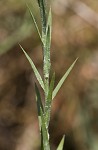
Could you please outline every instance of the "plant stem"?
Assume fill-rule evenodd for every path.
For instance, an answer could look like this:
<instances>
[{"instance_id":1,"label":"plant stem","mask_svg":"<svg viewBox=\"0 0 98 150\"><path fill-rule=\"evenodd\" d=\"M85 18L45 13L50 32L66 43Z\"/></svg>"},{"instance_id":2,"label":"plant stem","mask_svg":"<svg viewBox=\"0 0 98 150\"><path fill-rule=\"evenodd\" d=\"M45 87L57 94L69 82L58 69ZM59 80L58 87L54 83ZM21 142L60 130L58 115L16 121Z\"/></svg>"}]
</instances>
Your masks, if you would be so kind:
<instances>
[{"instance_id":1,"label":"plant stem","mask_svg":"<svg viewBox=\"0 0 98 150\"><path fill-rule=\"evenodd\" d=\"M43 52L43 67L44 77L45 91L45 103L46 103L48 95L49 87L49 79L50 65L51 67L50 60L50 49L47 48L46 38L47 34L47 30L46 32L47 28L47 14L46 16L47 13L45 5L46 6L45 0L38 0L39 5L40 9L41 18L42 26L42 36L43 46L42 44ZM46 104L45 106L45 108L46 106L45 111L47 108Z\"/></svg>"},{"instance_id":2,"label":"plant stem","mask_svg":"<svg viewBox=\"0 0 98 150\"><path fill-rule=\"evenodd\" d=\"M42 40L43 56L43 65L44 81L44 87L45 91L44 89L45 99L45 112L44 116L45 118L46 111L48 108L47 104L46 106L48 99L49 85L49 81L50 65L50 50L47 46L47 31L48 33L47 28L47 16L46 5L45 1L46 2L45 0L38 0L38 2L40 9L41 20L42 26ZM49 136L48 127L47 120L45 123L48 136L47 146L43 148L45 149L43 150L50 150L49 140Z\"/></svg>"}]
</instances>

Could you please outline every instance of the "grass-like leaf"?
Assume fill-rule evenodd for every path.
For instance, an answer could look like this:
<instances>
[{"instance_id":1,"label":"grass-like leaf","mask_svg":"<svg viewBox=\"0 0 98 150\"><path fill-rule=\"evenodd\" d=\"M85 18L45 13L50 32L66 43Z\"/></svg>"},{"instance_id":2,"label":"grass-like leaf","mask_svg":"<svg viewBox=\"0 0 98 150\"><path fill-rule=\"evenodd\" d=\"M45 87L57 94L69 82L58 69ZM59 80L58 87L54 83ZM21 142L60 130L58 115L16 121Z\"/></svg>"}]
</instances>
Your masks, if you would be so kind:
<instances>
[{"instance_id":1,"label":"grass-like leaf","mask_svg":"<svg viewBox=\"0 0 98 150\"><path fill-rule=\"evenodd\" d=\"M30 14L33 21L36 29L40 38L40 39L43 44L42 39L42 38L37 24L34 16L29 6L27 5L29 4L26 4Z\"/></svg>"},{"instance_id":2,"label":"grass-like leaf","mask_svg":"<svg viewBox=\"0 0 98 150\"><path fill-rule=\"evenodd\" d=\"M38 117L39 123L40 133L41 131L41 123L42 125L41 120L41 112L40 110L41 108L44 113L43 105L41 99L40 93L38 88L35 82L35 86L36 98L37 103Z\"/></svg>"},{"instance_id":3,"label":"grass-like leaf","mask_svg":"<svg viewBox=\"0 0 98 150\"><path fill-rule=\"evenodd\" d=\"M64 135L57 149L58 150L63 150L64 143L65 135Z\"/></svg>"},{"instance_id":4,"label":"grass-like leaf","mask_svg":"<svg viewBox=\"0 0 98 150\"><path fill-rule=\"evenodd\" d=\"M66 79L73 68L78 58L77 58L69 68L62 78L61 79L57 85L53 92L52 99L56 96L62 85Z\"/></svg>"},{"instance_id":5,"label":"grass-like leaf","mask_svg":"<svg viewBox=\"0 0 98 150\"><path fill-rule=\"evenodd\" d=\"M50 8L48 18L46 29L46 46L44 47L48 47L46 48L50 50L51 43L51 39L52 25L52 19L51 6Z\"/></svg>"},{"instance_id":6,"label":"grass-like leaf","mask_svg":"<svg viewBox=\"0 0 98 150\"><path fill-rule=\"evenodd\" d=\"M52 95L54 87L55 79L55 74L54 72L50 83L50 85L48 95L48 105L50 105L52 100Z\"/></svg>"},{"instance_id":7,"label":"grass-like leaf","mask_svg":"<svg viewBox=\"0 0 98 150\"><path fill-rule=\"evenodd\" d=\"M55 77L55 73L54 73L51 80L49 89L48 96L45 106L45 113L46 117L45 115L46 121L47 127L49 125L50 117L51 108L52 96L53 91L54 87Z\"/></svg>"},{"instance_id":8,"label":"grass-like leaf","mask_svg":"<svg viewBox=\"0 0 98 150\"><path fill-rule=\"evenodd\" d=\"M45 4L45 0L38 0L38 5L39 3L41 17L42 27L42 37L43 37L46 31L46 21L47 23L46 15L46 11Z\"/></svg>"},{"instance_id":9,"label":"grass-like leaf","mask_svg":"<svg viewBox=\"0 0 98 150\"><path fill-rule=\"evenodd\" d=\"M37 105L38 113L39 125L41 136L41 149L44 150L44 149L47 150L45 149L50 150L48 138L48 133L46 128L46 124L44 115L44 111L41 99L40 93L38 88L35 82L35 88L37 99Z\"/></svg>"},{"instance_id":10,"label":"grass-like leaf","mask_svg":"<svg viewBox=\"0 0 98 150\"><path fill-rule=\"evenodd\" d=\"M33 62L29 56L25 51L21 45L19 43L20 47L24 53L30 64L34 72L37 79L39 83L43 89L44 91L44 83L36 67Z\"/></svg>"}]
</instances>

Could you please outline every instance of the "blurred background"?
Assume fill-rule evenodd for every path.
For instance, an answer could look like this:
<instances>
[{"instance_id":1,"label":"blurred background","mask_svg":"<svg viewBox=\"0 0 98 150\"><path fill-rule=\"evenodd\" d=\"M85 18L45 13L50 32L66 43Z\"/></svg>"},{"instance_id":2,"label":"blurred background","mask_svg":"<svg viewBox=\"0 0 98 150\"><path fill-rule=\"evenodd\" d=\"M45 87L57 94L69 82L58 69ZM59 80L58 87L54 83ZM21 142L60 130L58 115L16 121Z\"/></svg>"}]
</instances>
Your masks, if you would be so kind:
<instances>
[{"instance_id":1,"label":"blurred background","mask_svg":"<svg viewBox=\"0 0 98 150\"><path fill-rule=\"evenodd\" d=\"M58 94L53 102L52 106L50 128L50 137L51 149L55 150L64 133L66 135L65 137L64 150L98 150L98 0L54 0L51 1L53 17L52 39L51 56L52 68L51 72L55 71L56 75L56 85L62 76L75 59L79 57L77 63ZM21 50L18 43L20 43L33 60L39 71L42 76L42 52L40 40L38 36L35 28L25 4L26 0L1 0L0 3L0 150L40 150L40 140L38 127L37 112L36 104L35 100L34 83L37 82L33 72L29 64ZM33 12L39 27L41 30L40 17L37 2L36 0L26 1L31 8ZM42 94L43 97L43 91Z\"/></svg>"}]
</instances>

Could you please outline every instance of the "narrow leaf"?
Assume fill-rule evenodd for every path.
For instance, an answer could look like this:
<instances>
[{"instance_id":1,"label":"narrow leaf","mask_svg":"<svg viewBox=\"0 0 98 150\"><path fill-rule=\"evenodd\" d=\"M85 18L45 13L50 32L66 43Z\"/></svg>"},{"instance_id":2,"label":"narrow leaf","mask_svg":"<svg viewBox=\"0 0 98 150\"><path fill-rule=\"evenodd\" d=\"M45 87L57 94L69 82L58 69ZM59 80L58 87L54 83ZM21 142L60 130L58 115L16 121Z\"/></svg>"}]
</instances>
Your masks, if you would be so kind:
<instances>
[{"instance_id":1,"label":"narrow leaf","mask_svg":"<svg viewBox=\"0 0 98 150\"><path fill-rule=\"evenodd\" d=\"M25 51L19 43L20 47L24 53L30 64L34 72L37 79L39 83L43 89L44 91L44 84L42 79L36 67L33 62L29 56Z\"/></svg>"},{"instance_id":2,"label":"narrow leaf","mask_svg":"<svg viewBox=\"0 0 98 150\"><path fill-rule=\"evenodd\" d=\"M48 18L46 29L46 45L47 49L50 49L51 43L51 39L52 25L52 19L51 6L50 8Z\"/></svg>"},{"instance_id":3,"label":"narrow leaf","mask_svg":"<svg viewBox=\"0 0 98 150\"><path fill-rule=\"evenodd\" d=\"M41 108L44 113L43 105L41 99L40 93L38 88L35 82L35 86L36 98L37 103L38 117L39 123L40 133L41 131L41 123L42 125L41 120L41 114L40 110Z\"/></svg>"},{"instance_id":4,"label":"narrow leaf","mask_svg":"<svg viewBox=\"0 0 98 150\"><path fill-rule=\"evenodd\" d=\"M34 16L29 6L27 5L29 4L26 4L30 14L33 21L36 29L40 38L40 39L43 44L42 39L42 38L37 24Z\"/></svg>"},{"instance_id":5,"label":"narrow leaf","mask_svg":"<svg viewBox=\"0 0 98 150\"><path fill-rule=\"evenodd\" d=\"M52 95L54 87L55 79L55 74L54 72L50 83L50 85L48 95L48 105L50 105L52 100Z\"/></svg>"},{"instance_id":6,"label":"narrow leaf","mask_svg":"<svg viewBox=\"0 0 98 150\"><path fill-rule=\"evenodd\" d=\"M65 135L64 135L57 149L58 150L63 150L64 143Z\"/></svg>"},{"instance_id":7,"label":"narrow leaf","mask_svg":"<svg viewBox=\"0 0 98 150\"><path fill-rule=\"evenodd\" d=\"M39 107L38 108L38 113L40 111L39 109L41 106L42 111L44 112L43 104L42 103L40 93L38 88L35 82L35 88L37 99L37 103Z\"/></svg>"},{"instance_id":8,"label":"narrow leaf","mask_svg":"<svg viewBox=\"0 0 98 150\"><path fill-rule=\"evenodd\" d=\"M47 126L49 126L50 116L51 109L52 95L54 87L55 77L55 73L54 73L51 80L49 89L48 96L45 106L45 115Z\"/></svg>"},{"instance_id":9,"label":"narrow leaf","mask_svg":"<svg viewBox=\"0 0 98 150\"><path fill-rule=\"evenodd\" d=\"M40 93L36 84L35 82L35 88L37 99L37 104L38 114L39 124L41 136L41 148L45 147L43 148L49 150L50 150L49 147L48 132L48 130L46 128L46 124L45 120L43 107L41 99Z\"/></svg>"},{"instance_id":10,"label":"narrow leaf","mask_svg":"<svg viewBox=\"0 0 98 150\"><path fill-rule=\"evenodd\" d=\"M38 0L38 5L39 3L41 17L42 27L42 35L43 37L46 31L46 19L47 21L46 16L46 11L45 4L45 0Z\"/></svg>"},{"instance_id":11,"label":"narrow leaf","mask_svg":"<svg viewBox=\"0 0 98 150\"><path fill-rule=\"evenodd\" d=\"M78 58L77 58L69 68L62 78L61 79L57 85L53 92L52 99L56 96L62 85L66 79L73 68Z\"/></svg>"}]
</instances>

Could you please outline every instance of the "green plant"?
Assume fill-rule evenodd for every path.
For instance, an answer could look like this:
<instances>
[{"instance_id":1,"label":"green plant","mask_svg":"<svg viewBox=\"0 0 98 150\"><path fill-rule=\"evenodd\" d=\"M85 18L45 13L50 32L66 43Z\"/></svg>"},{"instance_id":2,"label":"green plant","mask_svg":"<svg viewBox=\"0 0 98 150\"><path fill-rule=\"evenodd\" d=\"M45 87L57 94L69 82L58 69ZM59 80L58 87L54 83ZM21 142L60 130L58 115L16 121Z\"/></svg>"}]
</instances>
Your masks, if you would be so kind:
<instances>
[{"instance_id":1,"label":"green plant","mask_svg":"<svg viewBox=\"0 0 98 150\"><path fill-rule=\"evenodd\" d=\"M50 150L49 137L49 133L48 129L49 129L50 116L51 108L51 104L54 98L57 94L65 80L74 66L77 60L78 59L76 59L64 75L59 82L55 88L54 87L55 78L55 74L54 72L51 79L49 83L49 81L51 65L50 56L51 40L52 22L51 6L48 12L47 7L47 5L45 0L38 0L39 9L40 9L41 20L42 30L42 34L40 34L40 32L36 22L33 14L31 10L27 4L27 6L36 28L42 44L43 54L43 68L44 82L36 67L31 59L22 47L20 44L20 46L26 57L31 65L37 79L43 90L45 98L44 104L43 106L42 102L39 89L38 88L36 82L35 85L36 98L38 113L39 126L41 138L41 150ZM57 150L61 150L63 149L64 137L66 136L64 136L61 141L57 149Z\"/></svg>"}]
</instances>

